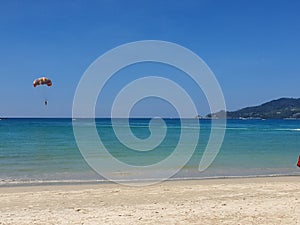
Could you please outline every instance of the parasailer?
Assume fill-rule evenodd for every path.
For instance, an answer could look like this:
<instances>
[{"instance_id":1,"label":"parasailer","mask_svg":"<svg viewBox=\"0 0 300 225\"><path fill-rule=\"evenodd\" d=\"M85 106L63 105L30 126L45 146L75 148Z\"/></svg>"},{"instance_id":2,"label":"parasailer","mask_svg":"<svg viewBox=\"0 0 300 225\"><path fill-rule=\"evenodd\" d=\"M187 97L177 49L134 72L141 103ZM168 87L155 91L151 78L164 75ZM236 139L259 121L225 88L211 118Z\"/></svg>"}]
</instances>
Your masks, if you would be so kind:
<instances>
[{"instance_id":1,"label":"parasailer","mask_svg":"<svg viewBox=\"0 0 300 225\"><path fill-rule=\"evenodd\" d=\"M33 85L36 89L37 86L47 86L45 87L49 86L48 87L52 86L52 82L51 79L45 77L41 77L36 79L33 81ZM48 100L46 98L44 101L45 106L49 105L48 104Z\"/></svg>"}]
</instances>

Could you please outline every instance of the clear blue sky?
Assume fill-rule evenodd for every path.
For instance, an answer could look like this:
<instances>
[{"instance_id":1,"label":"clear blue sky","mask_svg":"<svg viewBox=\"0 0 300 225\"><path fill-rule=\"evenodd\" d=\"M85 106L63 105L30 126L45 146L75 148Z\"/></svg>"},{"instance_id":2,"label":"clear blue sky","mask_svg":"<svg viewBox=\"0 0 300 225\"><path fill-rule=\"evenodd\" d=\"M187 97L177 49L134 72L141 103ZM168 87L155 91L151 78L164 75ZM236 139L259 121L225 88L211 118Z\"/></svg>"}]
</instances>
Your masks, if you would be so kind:
<instances>
[{"instance_id":1,"label":"clear blue sky","mask_svg":"<svg viewBox=\"0 0 300 225\"><path fill-rule=\"evenodd\" d=\"M231 0L159 1L129 1L116 0L80 1L73 0L67 1L25 1L7 0L0 3L0 116L10 117L37 116L71 117L73 96L77 85L84 71L97 57L120 44L140 40L154 39L174 42L190 49L202 57L215 74L223 90L228 110L234 110L245 106L259 104L272 99L282 97L300 97L300 5L299 1ZM32 81L38 76L47 76L53 80L53 88L42 93L32 87ZM174 116L174 112L169 108L164 109L159 101L152 101L150 108L136 107L134 115L143 116L143 112L164 110L164 116ZM110 104L104 102L98 109L97 116L106 116ZM46 108L42 102L44 94L49 98L49 104ZM202 115L206 113L199 104L199 110ZM189 81L182 81L182 85L189 85ZM119 84L127 80L120 77ZM112 92L117 87L111 87Z\"/></svg>"}]
</instances>

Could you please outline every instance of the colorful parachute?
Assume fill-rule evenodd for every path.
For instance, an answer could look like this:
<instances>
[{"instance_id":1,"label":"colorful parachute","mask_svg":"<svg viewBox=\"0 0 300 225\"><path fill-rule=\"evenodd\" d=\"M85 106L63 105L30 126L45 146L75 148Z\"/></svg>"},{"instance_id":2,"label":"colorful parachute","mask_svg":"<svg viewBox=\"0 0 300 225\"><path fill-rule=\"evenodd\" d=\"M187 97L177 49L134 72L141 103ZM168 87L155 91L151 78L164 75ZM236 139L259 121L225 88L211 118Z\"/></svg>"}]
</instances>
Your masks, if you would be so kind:
<instances>
[{"instance_id":1,"label":"colorful parachute","mask_svg":"<svg viewBox=\"0 0 300 225\"><path fill-rule=\"evenodd\" d=\"M38 78L33 81L33 86L35 87L39 85L43 85L52 86L52 82L49 78L43 77L39 78Z\"/></svg>"}]
</instances>

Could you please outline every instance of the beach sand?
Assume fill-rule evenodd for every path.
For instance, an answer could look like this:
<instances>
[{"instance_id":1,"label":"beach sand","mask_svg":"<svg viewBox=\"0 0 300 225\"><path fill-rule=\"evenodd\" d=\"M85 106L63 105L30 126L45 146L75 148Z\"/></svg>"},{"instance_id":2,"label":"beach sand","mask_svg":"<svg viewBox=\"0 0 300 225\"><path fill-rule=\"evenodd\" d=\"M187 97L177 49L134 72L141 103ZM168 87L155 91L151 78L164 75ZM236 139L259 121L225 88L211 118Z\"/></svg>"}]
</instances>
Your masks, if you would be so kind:
<instances>
[{"instance_id":1,"label":"beach sand","mask_svg":"<svg viewBox=\"0 0 300 225\"><path fill-rule=\"evenodd\" d=\"M16 187L0 187L0 224L206 224L284 224L300 224L300 177L289 177L247 178L175 181L168 181L156 185L140 187L133 187L116 184L69 185L59 185Z\"/></svg>"}]
</instances>

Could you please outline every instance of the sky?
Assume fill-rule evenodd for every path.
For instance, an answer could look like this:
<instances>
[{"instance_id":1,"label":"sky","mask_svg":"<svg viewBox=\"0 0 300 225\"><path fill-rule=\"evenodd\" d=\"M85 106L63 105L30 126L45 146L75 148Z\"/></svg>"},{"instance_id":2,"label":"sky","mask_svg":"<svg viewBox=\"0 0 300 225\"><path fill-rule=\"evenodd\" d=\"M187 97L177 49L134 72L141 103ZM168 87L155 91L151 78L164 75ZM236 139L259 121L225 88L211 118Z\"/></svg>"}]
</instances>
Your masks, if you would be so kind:
<instances>
[{"instance_id":1,"label":"sky","mask_svg":"<svg viewBox=\"0 0 300 225\"><path fill-rule=\"evenodd\" d=\"M282 97L300 97L299 85L300 81L300 2L296 0L279 1L275 0L193 0L181 1L163 0L143 1L139 0L57 1L24 1L9 0L0 2L0 117L71 117L73 98L78 84L84 72L99 56L120 45L131 42L145 40L160 40L172 42L188 48L202 58L214 73L223 91L228 110L236 110L246 106L257 105L270 100ZM185 88L195 102L199 114L204 115L209 113L205 97L185 75L175 69L160 65L147 65L126 68L110 80L97 101L96 117L109 117L113 99L121 88L129 82L146 74L161 75L171 78ZM146 117L150 116L177 117L173 106L160 99L154 98L143 100L132 109L132 117ZM51 88L33 88L32 83L34 78L45 76L52 79L53 84ZM46 107L43 102L46 97L49 103Z\"/></svg>"}]
</instances>

